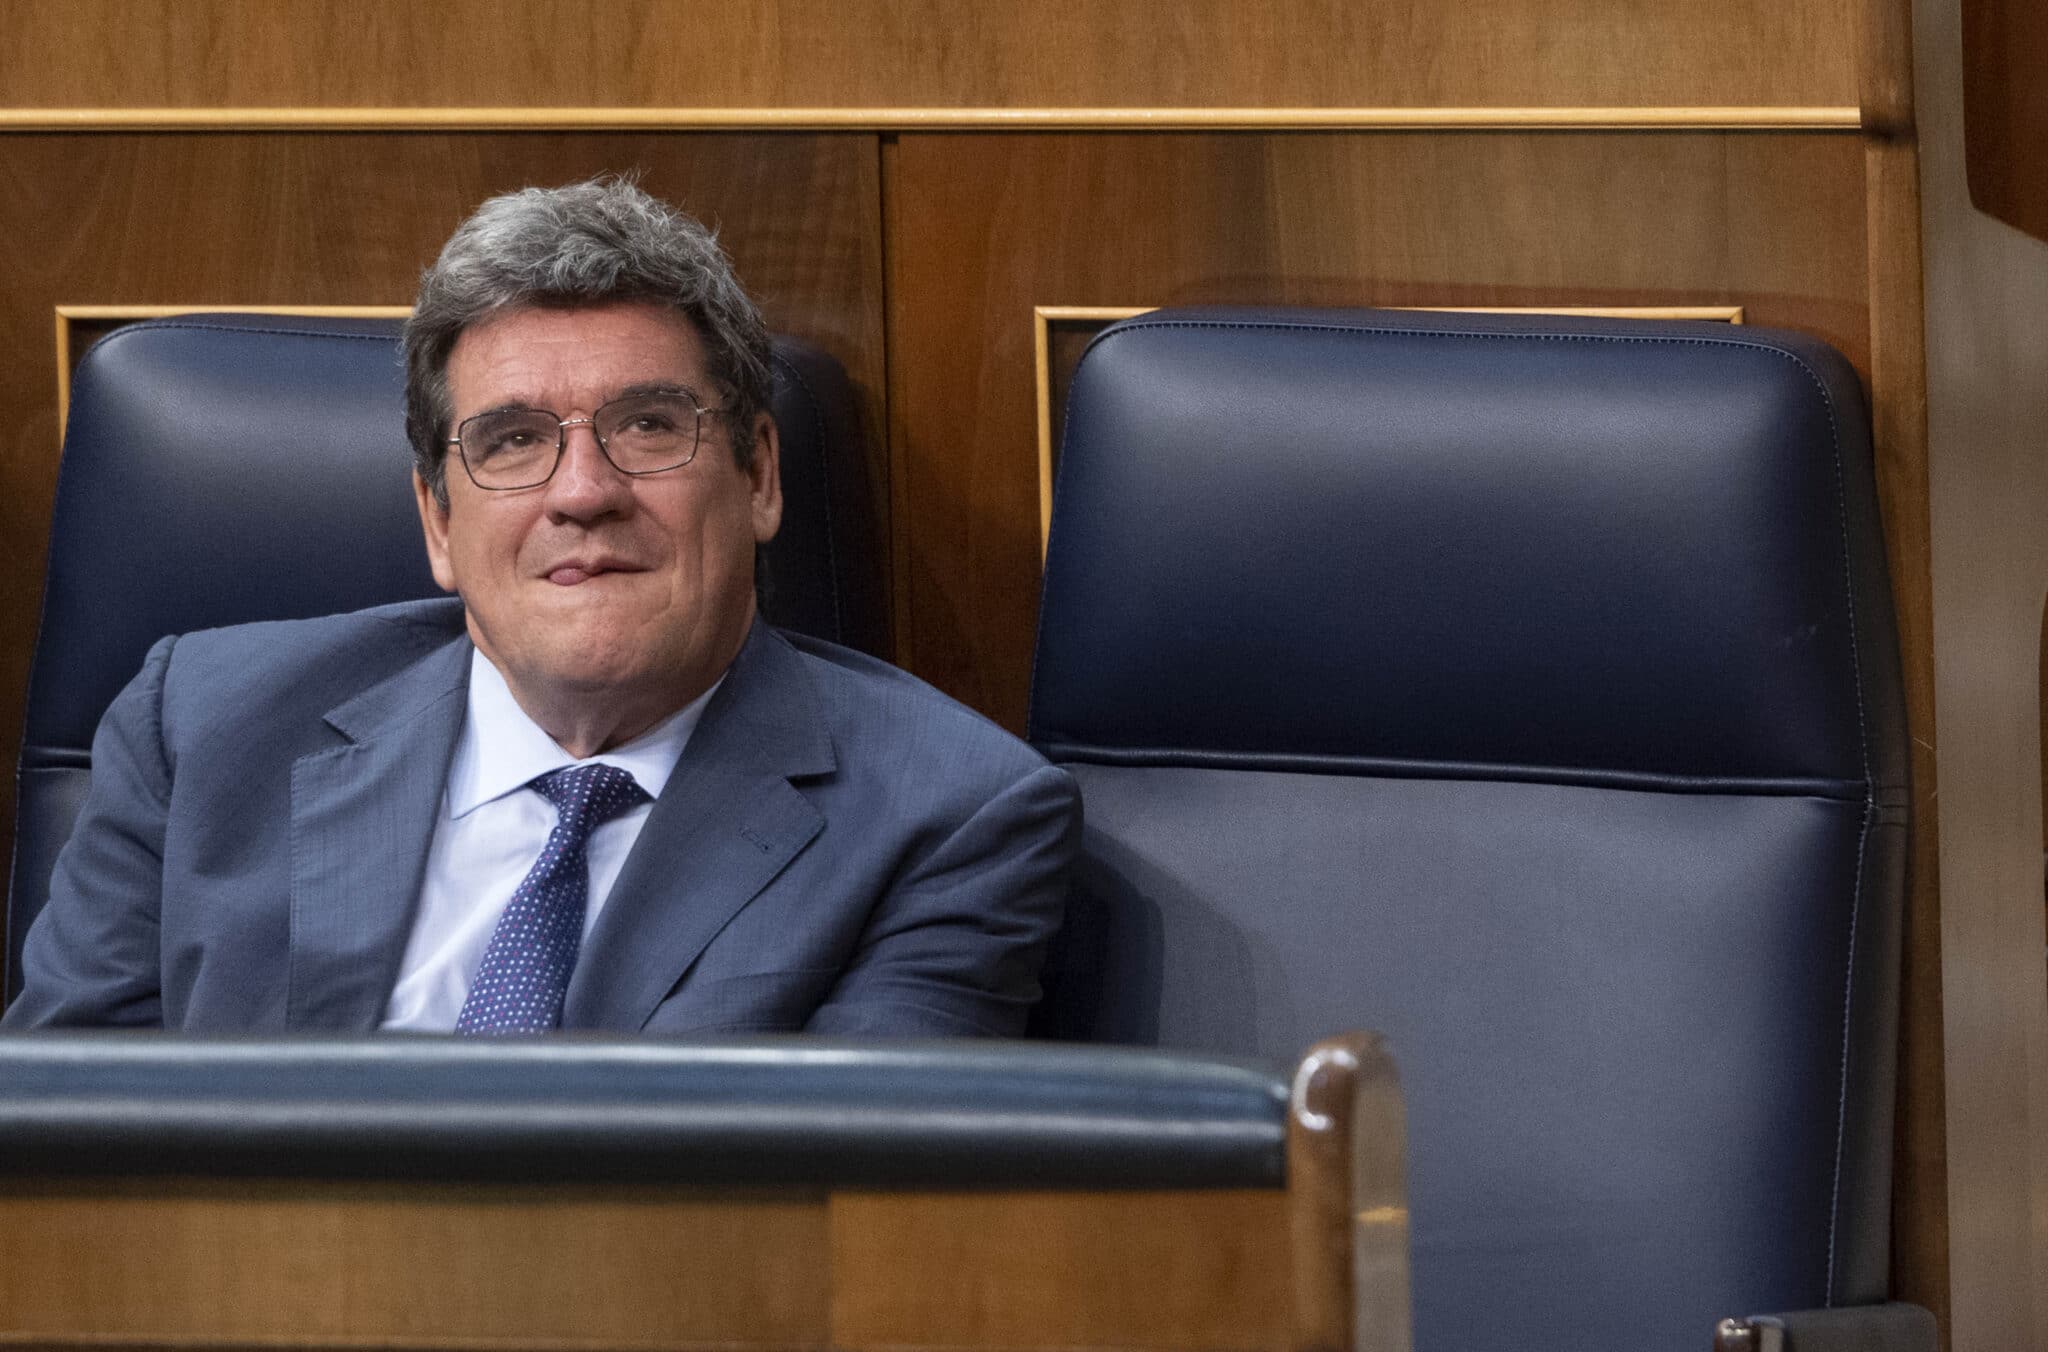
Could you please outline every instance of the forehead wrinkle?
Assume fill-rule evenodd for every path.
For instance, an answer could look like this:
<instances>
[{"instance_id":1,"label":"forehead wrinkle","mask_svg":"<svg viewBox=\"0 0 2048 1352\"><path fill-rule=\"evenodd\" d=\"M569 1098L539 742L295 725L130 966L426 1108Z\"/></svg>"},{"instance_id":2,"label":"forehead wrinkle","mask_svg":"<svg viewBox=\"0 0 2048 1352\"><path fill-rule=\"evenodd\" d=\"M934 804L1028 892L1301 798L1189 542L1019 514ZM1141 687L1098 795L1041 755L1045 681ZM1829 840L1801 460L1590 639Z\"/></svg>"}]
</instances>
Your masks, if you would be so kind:
<instances>
[{"instance_id":1,"label":"forehead wrinkle","mask_svg":"<svg viewBox=\"0 0 2048 1352\"><path fill-rule=\"evenodd\" d=\"M538 403L515 398L489 406L465 417L463 422L474 418L504 413L531 412L549 413L552 411Z\"/></svg>"},{"instance_id":2,"label":"forehead wrinkle","mask_svg":"<svg viewBox=\"0 0 2048 1352\"><path fill-rule=\"evenodd\" d=\"M451 351L448 367L452 396L460 383L473 395L490 397L484 413L520 410L588 415L607 402L645 392L690 393L696 396L708 377L703 371L702 338L686 319L643 302L619 302L560 311L523 309L492 317L464 330ZM609 311L622 322L593 344L590 334L575 329L574 320ZM658 321L650 327L633 328L635 314ZM466 379L456 380L467 348ZM477 415L459 408L454 411L458 421ZM503 340L509 329L519 335L510 343ZM603 378L619 384L596 385Z\"/></svg>"},{"instance_id":3,"label":"forehead wrinkle","mask_svg":"<svg viewBox=\"0 0 2048 1352\"><path fill-rule=\"evenodd\" d=\"M655 395L678 395L700 400L701 396L688 382L663 379L632 383L604 396L592 411L622 400ZM546 413L560 421L561 415L544 403L534 400L515 396L463 417L462 421L503 413L528 412Z\"/></svg>"}]
</instances>

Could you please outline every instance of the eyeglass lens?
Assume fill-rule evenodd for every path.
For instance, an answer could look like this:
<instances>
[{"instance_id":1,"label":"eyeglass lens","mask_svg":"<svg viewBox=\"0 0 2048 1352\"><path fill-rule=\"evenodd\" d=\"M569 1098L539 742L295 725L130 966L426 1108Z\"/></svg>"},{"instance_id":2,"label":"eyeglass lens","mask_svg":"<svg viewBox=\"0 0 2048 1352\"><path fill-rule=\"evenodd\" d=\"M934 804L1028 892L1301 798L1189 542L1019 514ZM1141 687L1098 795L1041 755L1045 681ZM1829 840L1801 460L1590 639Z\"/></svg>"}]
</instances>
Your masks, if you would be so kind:
<instances>
[{"instance_id":1,"label":"eyeglass lens","mask_svg":"<svg viewBox=\"0 0 2048 1352\"><path fill-rule=\"evenodd\" d=\"M698 407L688 395L656 393L619 399L600 407L592 417L593 430L611 463L626 474L649 474L686 465L695 455L699 436ZM552 475L566 435L561 421L551 411L522 409L485 413L464 421L458 429L459 446L467 470L480 487L505 489L539 485Z\"/></svg>"}]
</instances>

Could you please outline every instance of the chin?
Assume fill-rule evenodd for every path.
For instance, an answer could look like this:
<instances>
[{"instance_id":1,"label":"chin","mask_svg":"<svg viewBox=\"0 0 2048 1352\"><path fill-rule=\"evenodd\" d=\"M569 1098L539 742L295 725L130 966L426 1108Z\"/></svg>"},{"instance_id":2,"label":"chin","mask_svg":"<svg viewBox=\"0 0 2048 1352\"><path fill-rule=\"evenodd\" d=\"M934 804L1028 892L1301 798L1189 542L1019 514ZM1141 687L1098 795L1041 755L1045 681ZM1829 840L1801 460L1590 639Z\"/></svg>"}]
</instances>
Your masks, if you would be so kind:
<instances>
[{"instance_id":1,"label":"chin","mask_svg":"<svg viewBox=\"0 0 2048 1352\"><path fill-rule=\"evenodd\" d=\"M647 651L638 649L612 650L595 647L583 647L571 652L557 653L552 660L541 665L551 681L560 687L600 695L609 692L643 691L657 682L660 664L649 663Z\"/></svg>"}]
</instances>

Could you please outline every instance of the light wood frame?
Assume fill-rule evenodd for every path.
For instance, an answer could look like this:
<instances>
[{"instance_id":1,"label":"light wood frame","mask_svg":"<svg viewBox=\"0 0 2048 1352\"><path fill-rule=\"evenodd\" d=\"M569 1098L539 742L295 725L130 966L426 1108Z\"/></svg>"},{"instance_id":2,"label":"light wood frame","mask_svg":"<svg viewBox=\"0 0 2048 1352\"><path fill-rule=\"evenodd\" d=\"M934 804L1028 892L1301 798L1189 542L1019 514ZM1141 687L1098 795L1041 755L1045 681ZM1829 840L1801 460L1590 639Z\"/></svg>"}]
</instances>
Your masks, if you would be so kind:
<instances>
[{"instance_id":1,"label":"light wood frame","mask_svg":"<svg viewBox=\"0 0 2048 1352\"><path fill-rule=\"evenodd\" d=\"M1865 123L1860 109L1850 106L1327 107L1310 108L984 107L706 108L491 107L0 108L0 132L533 130L624 131L1036 131L1236 130L1787 131L1861 132Z\"/></svg>"},{"instance_id":2,"label":"light wood frame","mask_svg":"<svg viewBox=\"0 0 2048 1352\"><path fill-rule=\"evenodd\" d=\"M311 318L408 318L412 307L363 305L341 306L224 304L132 305L109 304L58 304L54 310L54 332L59 443L68 419L71 376L76 340L74 325L83 322L107 322L122 323L192 314L231 313L296 316Z\"/></svg>"}]
</instances>

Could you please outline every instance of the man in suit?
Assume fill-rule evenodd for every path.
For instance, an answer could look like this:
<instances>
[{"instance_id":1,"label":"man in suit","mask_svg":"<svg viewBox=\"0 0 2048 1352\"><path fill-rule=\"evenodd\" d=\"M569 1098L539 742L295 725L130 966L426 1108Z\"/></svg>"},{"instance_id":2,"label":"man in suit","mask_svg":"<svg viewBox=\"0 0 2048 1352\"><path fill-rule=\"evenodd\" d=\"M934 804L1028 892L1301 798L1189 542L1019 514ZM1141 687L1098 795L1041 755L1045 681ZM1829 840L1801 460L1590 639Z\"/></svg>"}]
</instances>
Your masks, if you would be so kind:
<instances>
[{"instance_id":1,"label":"man in suit","mask_svg":"<svg viewBox=\"0 0 2048 1352\"><path fill-rule=\"evenodd\" d=\"M604 181L492 199L459 228L425 278L404 340L416 499L434 577L460 599L184 635L159 642L99 727L90 794L25 949L25 985L6 1026L119 1025L206 1031L811 1031L841 1034L1014 1035L1022 1030L1046 947L1060 920L1079 816L1072 781L986 721L882 662L771 630L755 615L754 550L778 529L781 505L765 328L708 231L626 183Z\"/></svg>"}]
</instances>

